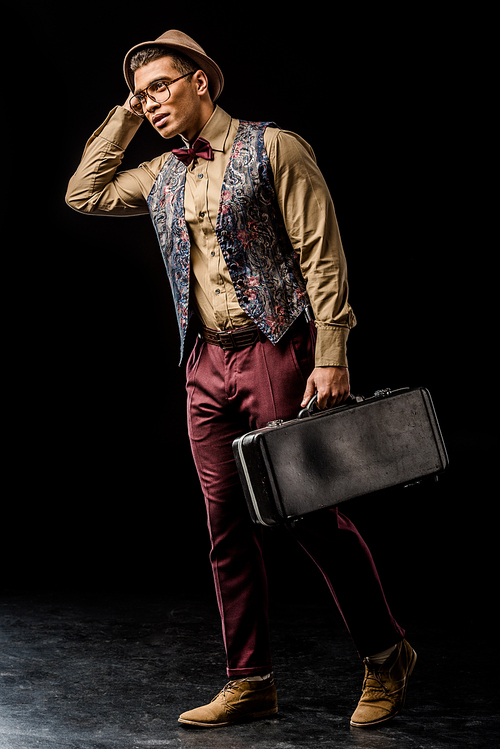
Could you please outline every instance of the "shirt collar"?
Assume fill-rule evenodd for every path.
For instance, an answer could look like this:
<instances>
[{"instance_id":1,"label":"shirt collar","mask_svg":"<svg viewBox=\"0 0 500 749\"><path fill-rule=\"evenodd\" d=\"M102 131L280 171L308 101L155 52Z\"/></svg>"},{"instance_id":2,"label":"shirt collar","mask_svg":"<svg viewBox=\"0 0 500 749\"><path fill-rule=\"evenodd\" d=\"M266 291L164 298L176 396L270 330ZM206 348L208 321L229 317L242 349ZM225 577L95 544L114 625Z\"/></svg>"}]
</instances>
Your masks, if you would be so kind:
<instances>
[{"instance_id":1,"label":"shirt collar","mask_svg":"<svg viewBox=\"0 0 500 749\"><path fill-rule=\"evenodd\" d=\"M225 152L229 134L233 120L227 113L217 105L213 113L201 131L200 136L208 140L214 151L221 152ZM191 145L183 138L185 145L188 146Z\"/></svg>"}]
</instances>

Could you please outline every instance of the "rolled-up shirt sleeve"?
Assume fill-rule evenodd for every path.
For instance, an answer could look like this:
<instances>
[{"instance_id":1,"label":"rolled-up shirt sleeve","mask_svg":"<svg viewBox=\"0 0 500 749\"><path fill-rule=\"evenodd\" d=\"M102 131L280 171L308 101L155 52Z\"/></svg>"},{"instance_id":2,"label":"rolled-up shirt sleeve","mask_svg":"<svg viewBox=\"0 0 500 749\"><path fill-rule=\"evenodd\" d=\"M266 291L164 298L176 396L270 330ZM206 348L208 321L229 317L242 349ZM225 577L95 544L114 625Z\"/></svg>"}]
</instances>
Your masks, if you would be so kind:
<instances>
[{"instance_id":1,"label":"rolled-up shirt sleeve","mask_svg":"<svg viewBox=\"0 0 500 749\"><path fill-rule=\"evenodd\" d=\"M302 273L305 279L317 329L315 366L347 366L346 344L350 329L356 325L356 319L348 301L347 265L332 199L311 147L295 133L268 128L266 132L266 146L275 180L275 189L279 205L292 246L299 256Z\"/></svg>"},{"instance_id":2,"label":"rolled-up shirt sleeve","mask_svg":"<svg viewBox=\"0 0 500 749\"><path fill-rule=\"evenodd\" d=\"M94 132L85 147L79 166L69 182L65 202L72 208L83 213L100 215L134 216L148 213L147 198L154 180L155 166L152 161L135 169L118 172L126 149L142 123L143 120L119 105L110 112L103 124Z\"/></svg>"}]
</instances>

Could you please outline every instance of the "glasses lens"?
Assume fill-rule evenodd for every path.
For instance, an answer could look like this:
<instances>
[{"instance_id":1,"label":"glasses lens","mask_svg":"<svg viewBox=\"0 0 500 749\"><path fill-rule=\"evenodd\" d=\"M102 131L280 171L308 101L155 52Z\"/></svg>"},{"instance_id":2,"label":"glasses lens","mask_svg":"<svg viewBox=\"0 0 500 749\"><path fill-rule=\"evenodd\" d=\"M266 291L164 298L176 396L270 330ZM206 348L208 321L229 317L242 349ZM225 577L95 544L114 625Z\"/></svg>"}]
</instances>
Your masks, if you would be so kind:
<instances>
[{"instance_id":1,"label":"glasses lens","mask_svg":"<svg viewBox=\"0 0 500 749\"><path fill-rule=\"evenodd\" d=\"M140 115L144 114L143 103L143 102L139 97L135 96L134 96L129 100L129 104L131 108L135 113Z\"/></svg>"},{"instance_id":2,"label":"glasses lens","mask_svg":"<svg viewBox=\"0 0 500 749\"><path fill-rule=\"evenodd\" d=\"M160 80L152 83L147 89L147 93L150 98L157 103L164 103L170 96L170 92L166 81Z\"/></svg>"}]
</instances>

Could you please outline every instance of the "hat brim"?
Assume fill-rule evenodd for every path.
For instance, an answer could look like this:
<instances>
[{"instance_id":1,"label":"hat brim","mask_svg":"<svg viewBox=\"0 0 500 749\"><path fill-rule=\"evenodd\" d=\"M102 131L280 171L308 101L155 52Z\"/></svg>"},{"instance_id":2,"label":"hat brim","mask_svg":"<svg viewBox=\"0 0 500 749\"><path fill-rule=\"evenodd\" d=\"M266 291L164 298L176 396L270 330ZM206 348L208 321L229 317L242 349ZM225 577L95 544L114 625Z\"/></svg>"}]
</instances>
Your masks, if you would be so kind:
<instances>
[{"instance_id":1,"label":"hat brim","mask_svg":"<svg viewBox=\"0 0 500 749\"><path fill-rule=\"evenodd\" d=\"M130 61L132 56L139 50L152 46L163 46L170 49L178 51L185 55L194 61L198 68L204 71L207 76L209 84L209 90L213 102L221 95L224 84L224 80L222 72L219 67L211 58L184 44L173 41L164 41L160 39L140 43L132 48L131 48L125 57L123 66L125 78L130 89L133 93L135 87L134 78L134 74L130 69Z\"/></svg>"}]
</instances>

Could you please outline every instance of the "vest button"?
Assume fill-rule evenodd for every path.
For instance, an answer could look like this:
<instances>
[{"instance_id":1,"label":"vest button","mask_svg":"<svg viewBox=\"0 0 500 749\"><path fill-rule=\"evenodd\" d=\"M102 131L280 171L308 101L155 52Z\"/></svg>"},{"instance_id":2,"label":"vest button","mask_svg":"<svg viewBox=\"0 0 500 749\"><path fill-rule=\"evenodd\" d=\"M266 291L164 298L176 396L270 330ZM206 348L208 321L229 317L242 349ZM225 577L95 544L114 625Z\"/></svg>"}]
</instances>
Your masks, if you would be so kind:
<instances>
[{"instance_id":1,"label":"vest button","mask_svg":"<svg viewBox=\"0 0 500 749\"><path fill-rule=\"evenodd\" d=\"M220 291L221 290L217 288L215 291L216 296L217 295L221 293Z\"/></svg>"}]
</instances>

